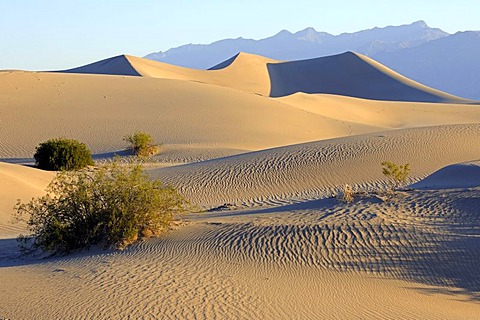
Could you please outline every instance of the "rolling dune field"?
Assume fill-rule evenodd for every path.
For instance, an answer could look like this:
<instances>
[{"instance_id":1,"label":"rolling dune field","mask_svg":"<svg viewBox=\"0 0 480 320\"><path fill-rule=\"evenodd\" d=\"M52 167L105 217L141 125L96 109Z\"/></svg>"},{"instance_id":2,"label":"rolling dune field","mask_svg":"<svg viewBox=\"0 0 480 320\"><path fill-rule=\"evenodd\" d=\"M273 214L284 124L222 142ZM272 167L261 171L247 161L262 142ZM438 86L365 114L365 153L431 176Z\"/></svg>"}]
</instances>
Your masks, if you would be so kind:
<instances>
[{"instance_id":1,"label":"rolling dune field","mask_svg":"<svg viewBox=\"0 0 480 320\"><path fill-rule=\"evenodd\" d=\"M477 319L480 312L480 104L435 90L410 80L362 55L349 52L335 56L301 61L284 62L241 53L209 70L190 70L123 54L82 67L54 72L0 71L0 319L415 319ZM194 209L174 224L166 235L137 243L121 251L93 248L62 257L21 256L14 237L27 231L25 224L11 224L15 203L43 195L54 174L33 168L35 146L49 138L66 137L81 140L91 149L98 165L116 155L130 159L123 137L138 130L147 132L161 145L161 153L143 162L148 175L175 187L192 202ZM412 165L407 184L387 200L384 191L388 183L380 170L382 160ZM348 183L356 193L349 204L336 197Z\"/></svg>"}]
</instances>

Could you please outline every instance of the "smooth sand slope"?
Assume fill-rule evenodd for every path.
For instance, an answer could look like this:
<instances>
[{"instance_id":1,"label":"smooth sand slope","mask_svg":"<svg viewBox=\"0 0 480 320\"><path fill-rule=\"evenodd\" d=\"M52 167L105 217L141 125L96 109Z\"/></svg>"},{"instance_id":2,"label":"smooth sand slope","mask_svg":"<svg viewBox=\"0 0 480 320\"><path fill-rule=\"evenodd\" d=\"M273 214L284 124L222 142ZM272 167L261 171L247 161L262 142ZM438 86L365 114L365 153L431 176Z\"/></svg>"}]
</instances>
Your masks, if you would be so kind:
<instances>
[{"instance_id":1,"label":"smooth sand slope","mask_svg":"<svg viewBox=\"0 0 480 320\"><path fill-rule=\"evenodd\" d=\"M347 184L367 188L382 186L381 162L410 163L412 168L412 177L417 179L431 173L448 164L477 159L480 153L478 138L480 134L480 125L455 125L397 130L358 136L320 141L266 150L181 166L150 170L152 175L176 186L196 204L209 208L222 205L226 203L237 207L281 204L333 195L339 187Z\"/></svg>"},{"instance_id":2,"label":"smooth sand slope","mask_svg":"<svg viewBox=\"0 0 480 320\"><path fill-rule=\"evenodd\" d=\"M0 111L2 118L0 149L0 158L31 158L38 144L48 139L61 136L82 140L95 153L103 153L124 149L127 145L121 140L125 135L140 130L150 133L158 143L164 143L165 157L172 161L188 161L241 152L245 150L257 150L276 146L374 131L379 128L340 122L336 120L314 115L282 103L264 97L226 88L186 81L149 78L50 73L4 72L0 74Z\"/></svg>"},{"instance_id":3,"label":"smooth sand slope","mask_svg":"<svg viewBox=\"0 0 480 320\"><path fill-rule=\"evenodd\" d=\"M0 72L0 110L2 117L0 148L0 159L31 158L38 144L48 139L63 136L82 140L95 153L107 153L124 149L126 145L122 140L125 135L140 130L150 133L158 143L164 143L164 152L161 156L161 161L172 163L186 162L304 142L379 131L393 128L462 123L479 123L480 113L478 106L416 103L389 103L336 96L299 94L274 100L239 90L189 81L121 76L26 72Z\"/></svg>"},{"instance_id":4,"label":"smooth sand slope","mask_svg":"<svg viewBox=\"0 0 480 320\"><path fill-rule=\"evenodd\" d=\"M26 229L24 224L11 224L13 208L18 199L28 202L31 198L43 195L46 187L55 173L43 171L37 169L0 162L0 239L15 237Z\"/></svg>"},{"instance_id":5,"label":"smooth sand slope","mask_svg":"<svg viewBox=\"0 0 480 320\"><path fill-rule=\"evenodd\" d=\"M446 124L455 124L478 123L480 119L478 117L479 105L427 103L419 103L392 101L383 101L363 99L337 95L296 93L292 95L275 99L277 101L291 105L302 110L333 119L344 122L355 123L388 129L409 128L439 125Z\"/></svg>"}]
</instances>

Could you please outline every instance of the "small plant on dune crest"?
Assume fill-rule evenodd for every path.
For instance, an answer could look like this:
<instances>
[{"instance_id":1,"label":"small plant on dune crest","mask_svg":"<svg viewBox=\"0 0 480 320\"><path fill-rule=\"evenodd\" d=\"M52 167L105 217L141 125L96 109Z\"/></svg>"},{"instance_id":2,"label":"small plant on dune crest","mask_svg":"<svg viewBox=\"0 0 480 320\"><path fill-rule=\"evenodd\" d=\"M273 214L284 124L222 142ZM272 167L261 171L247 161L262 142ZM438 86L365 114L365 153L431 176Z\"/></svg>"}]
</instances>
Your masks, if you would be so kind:
<instances>
[{"instance_id":1,"label":"small plant on dune crest","mask_svg":"<svg viewBox=\"0 0 480 320\"><path fill-rule=\"evenodd\" d=\"M137 131L134 134L125 136L123 140L130 144L129 148L132 150L135 155L142 157L147 157L152 156L158 153L160 149L160 146L155 144L152 137L146 133Z\"/></svg>"},{"instance_id":2,"label":"small plant on dune crest","mask_svg":"<svg viewBox=\"0 0 480 320\"><path fill-rule=\"evenodd\" d=\"M403 184L404 184L410 172L410 166L408 163L403 165L398 165L389 161L382 162L382 172L387 178L389 182L390 187L390 191L394 190Z\"/></svg>"},{"instance_id":3,"label":"small plant on dune crest","mask_svg":"<svg viewBox=\"0 0 480 320\"><path fill-rule=\"evenodd\" d=\"M34 155L37 167L41 169L57 171L60 170L77 170L94 164L91 153L87 148L86 145L76 140L63 138L52 139L42 143L36 148L36 152Z\"/></svg>"},{"instance_id":4,"label":"small plant on dune crest","mask_svg":"<svg viewBox=\"0 0 480 320\"><path fill-rule=\"evenodd\" d=\"M102 245L106 247L122 248L140 239L158 235L167 230L174 218L186 210L187 202L174 188L164 186L159 180L150 180L143 172L141 166L123 166L116 162L97 168L72 172L60 172L47 188L47 195L25 203L17 202L15 220L26 221L31 235L18 237L23 253L33 252L38 249L56 254L64 254L93 245Z\"/></svg>"}]
</instances>

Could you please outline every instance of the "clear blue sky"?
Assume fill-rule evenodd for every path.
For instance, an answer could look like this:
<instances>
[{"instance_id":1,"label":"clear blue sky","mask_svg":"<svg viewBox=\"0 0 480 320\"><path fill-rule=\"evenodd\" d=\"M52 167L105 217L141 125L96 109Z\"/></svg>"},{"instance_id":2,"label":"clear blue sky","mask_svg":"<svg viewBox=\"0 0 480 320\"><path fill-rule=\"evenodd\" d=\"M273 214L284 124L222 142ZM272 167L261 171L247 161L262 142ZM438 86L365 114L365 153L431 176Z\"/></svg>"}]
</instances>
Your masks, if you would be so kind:
<instances>
[{"instance_id":1,"label":"clear blue sky","mask_svg":"<svg viewBox=\"0 0 480 320\"><path fill-rule=\"evenodd\" d=\"M330 1L300 0L293 1L255 0L230 1L222 0L187 1L183 0L158 1L148 0L80 0L76 1L62 0L0 0L0 69L16 69L41 70L69 68L124 53L139 56L189 43L209 43L220 39L241 37L258 39L270 36L285 28L293 32L309 27L334 34L390 25L406 24L422 19L432 27L438 27L450 33L468 30L480 30L480 0L364 0L334 0Z\"/></svg>"}]
</instances>

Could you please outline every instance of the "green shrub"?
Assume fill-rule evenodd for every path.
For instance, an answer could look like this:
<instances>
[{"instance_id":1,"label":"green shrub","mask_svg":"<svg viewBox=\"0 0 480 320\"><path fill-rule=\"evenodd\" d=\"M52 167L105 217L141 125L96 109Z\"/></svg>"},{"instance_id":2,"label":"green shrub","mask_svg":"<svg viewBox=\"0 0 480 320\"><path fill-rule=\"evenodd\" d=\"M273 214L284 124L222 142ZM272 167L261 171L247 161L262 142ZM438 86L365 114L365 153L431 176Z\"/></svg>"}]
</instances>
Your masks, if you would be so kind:
<instances>
[{"instance_id":1,"label":"green shrub","mask_svg":"<svg viewBox=\"0 0 480 320\"><path fill-rule=\"evenodd\" d=\"M87 149L86 145L76 140L63 138L52 139L42 143L36 148L36 152L34 155L37 167L46 170L77 170L94 164L92 159L91 152Z\"/></svg>"},{"instance_id":2,"label":"green shrub","mask_svg":"<svg viewBox=\"0 0 480 320\"><path fill-rule=\"evenodd\" d=\"M172 220L186 210L187 201L171 187L163 186L159 180L150 180L143 172L141 166L122 166L117 161L95 169L58 173L47 189L47 195L25 203L18 202L16 208L16 220L26 220L30 235L19 237L21 248L25 253L39 249L49 252L62 254L97 244L109 247L121 248L142 238L158 235L167 230Z\"/></svg>"},{"instance_id":3,"label":"green shrub","mask_svg":"<svg viewBox=\"0 0 480 320\"><path fill-rule=\"evenodd\" d=\"M398 165L389 161L385 161L381 163L383 167L381 172L386 176L390 183L390 186L392 190L398 187L405 182L410 172L410 166L408 163L403 165Z\"/></svg>"},{"instance_id":4,"label":"green shrub","mask_svg":"<svg viewBox=\"0 0 480 320\"><path fill-rule=\"evenodd\" d=\"M159 146L154 143L153 138L149 134L142 132L137 132L133 133L135 134L125 136L123 140L130 144L130 148L137 156L146 157L151 156L157 154L159 150Z\"/></svg>"}]
</instances>

